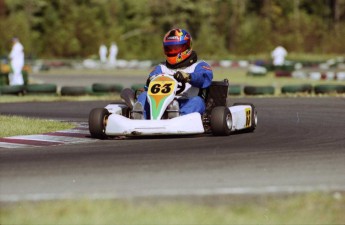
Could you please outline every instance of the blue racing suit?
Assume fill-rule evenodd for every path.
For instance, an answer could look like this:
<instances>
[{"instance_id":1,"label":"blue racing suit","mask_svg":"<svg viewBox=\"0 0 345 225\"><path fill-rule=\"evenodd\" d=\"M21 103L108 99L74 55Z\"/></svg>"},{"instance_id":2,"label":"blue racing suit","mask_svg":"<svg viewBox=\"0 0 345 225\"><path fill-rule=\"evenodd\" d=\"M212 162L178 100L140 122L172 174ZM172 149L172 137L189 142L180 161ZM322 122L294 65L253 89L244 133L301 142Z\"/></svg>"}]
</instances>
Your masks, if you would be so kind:
<instances>
[{"instance_id":1,"label":"blue racing suit","mask_svg":"<svg viewBox=\"0 0 345 225\"><path fill-rule=\"evenodd\" d=\"M211 67L204 61L198 61L193 64L187 67L175 69L168 68L165 64L161 64L157 65L154 69L149 75L149 77L160 74L164 74L173 75L178 71L182 71L186 73L190 74L190 79L189 83L186 83L186 86L183 92L178 96L176 96L179 103L180 109L180 115L183 115L195 112L204 113L206 108L205 104L204 99L198 96L200 89L206 88L210 86L213 78L213 73ZM145 87L145 91L141 93L138 97L138 101L143 105L144 110L143 114L145 119L149 118L149 111L150 113L149 105L147 101L147 87Z\"/></svg>"}]
</instances>

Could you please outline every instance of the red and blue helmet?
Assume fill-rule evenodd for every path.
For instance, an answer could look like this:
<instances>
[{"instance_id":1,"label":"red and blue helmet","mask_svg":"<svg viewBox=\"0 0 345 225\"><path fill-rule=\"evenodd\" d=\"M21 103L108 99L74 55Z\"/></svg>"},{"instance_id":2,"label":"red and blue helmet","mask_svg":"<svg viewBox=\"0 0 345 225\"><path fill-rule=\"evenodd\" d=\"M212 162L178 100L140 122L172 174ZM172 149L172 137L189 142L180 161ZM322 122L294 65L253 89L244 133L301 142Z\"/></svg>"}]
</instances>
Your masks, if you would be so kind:
<instances>
[{"instance_id":1,"label":"red and blue helmet","mask_svg":"<svg viewBox=\"0 0 345 225\"><path fill-rule=\"evenodd\" d=\"M185 30L181 29L173 29L169 31L168 31L164 37L163 42L164 54L165 52L167 62L172 65L174 65L180 62L181 62L190 56L192 52L192 38L190 34Z\"/></svg>"}]
</instances>

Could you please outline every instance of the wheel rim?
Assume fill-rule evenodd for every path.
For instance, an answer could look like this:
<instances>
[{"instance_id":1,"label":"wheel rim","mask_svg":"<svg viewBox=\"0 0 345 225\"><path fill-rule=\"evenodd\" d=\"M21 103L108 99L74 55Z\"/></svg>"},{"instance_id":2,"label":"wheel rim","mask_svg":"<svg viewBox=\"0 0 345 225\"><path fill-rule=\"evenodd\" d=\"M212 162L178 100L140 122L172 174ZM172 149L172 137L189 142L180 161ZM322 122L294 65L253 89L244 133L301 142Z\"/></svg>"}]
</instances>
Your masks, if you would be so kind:
<instances>
[{"instance_id":1,"label":"wheel rim","mask_svg":"<svg viewBox=\"0 0 345 225\"><path fill-rule=\"evenodd\" d=\"M232 126L232 119L231 114L227 114L226 119L226 124L228 129L231 130Z\"/></svg>"},{"instance_id":2,"label":"wheel rim","mask_svg":"<svg viewBox=\"0 0 345 225\"><path fill-rule=\"evenodd\" d=\"M107 124L108 118L108 116L104 116L103 121L103 127L102 132L105 133L105 129Z\"/></svg>"}]
</instances>

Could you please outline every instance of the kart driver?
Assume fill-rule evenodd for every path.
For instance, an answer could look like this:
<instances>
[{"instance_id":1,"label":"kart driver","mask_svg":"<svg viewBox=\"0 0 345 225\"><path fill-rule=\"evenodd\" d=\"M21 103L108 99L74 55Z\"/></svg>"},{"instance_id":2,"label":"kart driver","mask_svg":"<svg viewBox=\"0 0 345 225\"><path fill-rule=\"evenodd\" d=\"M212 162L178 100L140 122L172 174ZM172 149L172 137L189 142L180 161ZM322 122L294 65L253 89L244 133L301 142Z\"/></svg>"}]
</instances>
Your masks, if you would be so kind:
<instances>
[{"instance_id":1,"label":"kart driver","mask_svg":"<svg viewBox=\"0 0 345 225\"><path fill-rule=\"evenodd\" d=\"M179 109L179 114L183 115L195 112L204 113L206 108L204 99L198 95L200 90L210 86L213 78L213 73L211 67L204 61L198 61L196 52L192 50L192 37L185 29L172 29L166 33L163 39L163 46L166 59L165 63L157 65L150 74L144 91L138 96L138 100L134 105L132 114L134 119L145 119L149 118L149 105L146 98L148 85L153 75L164 74L172 75L178 82L185 82L186 84L185 88L179 96L177 96L178 106L173 104L170 106Z\"/></svg>"}]
</instances>

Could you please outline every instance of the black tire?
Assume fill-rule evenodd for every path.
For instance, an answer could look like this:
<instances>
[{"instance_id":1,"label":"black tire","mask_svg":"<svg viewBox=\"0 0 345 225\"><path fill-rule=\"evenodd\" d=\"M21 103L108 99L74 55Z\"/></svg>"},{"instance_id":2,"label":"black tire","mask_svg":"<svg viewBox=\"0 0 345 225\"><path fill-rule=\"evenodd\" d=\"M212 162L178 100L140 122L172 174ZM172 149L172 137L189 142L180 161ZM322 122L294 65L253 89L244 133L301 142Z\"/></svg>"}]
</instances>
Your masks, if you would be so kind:
<instances>
[{"instance_id":1,"label":"black tire","mask_svg":"<svg viewBox=\"0 0 345 225\"><path fill-rule=\"evenodd\" d=\"M267 73L257 72L248 72L247 75L250 76L258 77L262 77L267 75Z\"/></svg>"},{"instance_id":2,"label":"black tire","mask_svg":"<svg viewBox=\"0 0 345 225\"><path fill-rule=\"evenodd\" d=\"M244 93L247 95L274 95L275 90L273 86L245 86L244 89Z\"/></svg>"},{"instance_id":3,"label":"black tire","mask_svg":"<svg viewBox=\"0 0 345 225\"><path fill-rule=\"evenodd\" d=\"M123 87L123 85L119 84L112 84L98 83L94 83L92 86L92 88L93 92L100 93L120 93L122 91Z\"/></svg>"},{"instance_id":4,"label":"black tire","mask_svg":"<svg viewBox=\"0 0 345 225\"><path fill-rule=\"evenodd\" d=\"M30 85L26 85L25 88L27 94L57 94L57 85L55 84L28 84Z\"/></svg>"},{"instance_id":5,"label":"black tire","mask_svg":"<svg viewBox=\"0 0 345 225\"><path fill-rule=\"evenodd\" d=\"M308 84L304 84L302 85L286 85L282 86L281 91L281 93L285 94L290 93L311 93L313 89L312 85Z\"/></svg>"},{"instance_id":6,"label":"black tire","mask_svg":"<svg viewBox=\"0 0 345 225\"><path fill-rule=\"evenodd\" d=\"M77 86L63 86L61 89L60 94L63 96L77 96L86 95L86 89L85 87Z\"/></svg>"},{"instance_id":7,"label":"black tire","mask_svg":"<svg viewBox=\"0 0 345 225\"><path fill-rule=\"evenodd\" d=\"M0 86L0 95L19 95L23 94L24 90L24 86L22 85L2 85L4 86Z\"/></svg>"},{"instance_id":8,"label":"black tire","mask_svg":"<svg viewBox=\"0 0 345 225\"><path fill-rule=\"evenodd\" d=\"M106 133L105 135L105 130L108 117L110 114L107 109L103 108L95 108L93 109L92 109L89 115L89 122L88 120L89 125L89 129L91 136L91 137L101 139L106 139L107 137Z\"/></svg>"},{"instance_id":9,"label":"black tire","mask_svg":"<svg viewBox=\"0 0 345 225\"><path fill-rule=\"evenodd\" d=\"M252 122L251 126L248 130L248 132L252 132L256 129L257 125L257 112L255 107L253 105L252 108Z\"/></svg>"},{"instance_id":10,"label":"black tire","mask_svg":"<svg viewBox=\"0 0 345 225\"><path fill-rule=\"evenodd\" d=\"M228 94L231 95L241 95L241 86L239 85L229 85Z\"/></svg>"},{"instance_id":11,"label":"black tire","mask_svg":"<svg viewBox=\"0 0 345 225\"><path fill-rule=\"evenodd\" d=\"M314 88L314 90L315 94L322 94L339 93L345 93L345 85L330 85L324 84L326 85L316 85Z\"/></svg>"},{"instance_id":12,"label":"black tire","mask_svg":"<svg viewBox=\"0 0 345 225\"><path fill-rule=\"evenodd\" d=\"M257 111L255 107L252 103L234 103L233 106L242 105L250 105L252 109L251 112L251 124L250 128L245 130L245 132L252 132L256 129L257 123Z\"/></svg>"},{"instance_id":13,"label":"black tire","mask_svg":"<svg viewBox=\"0 0 345 225\"><path fill-rule=\"evenodd\" d=\"M220 106L213 108L213 109L211 113L211 126L212 134L216 136L226 136L230 135L232 126L232 116L230 111L228 107L224 106Z\"/></svg>"}]
</instances>

